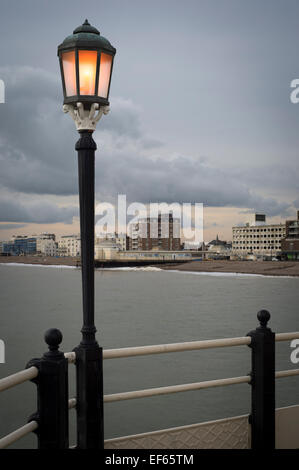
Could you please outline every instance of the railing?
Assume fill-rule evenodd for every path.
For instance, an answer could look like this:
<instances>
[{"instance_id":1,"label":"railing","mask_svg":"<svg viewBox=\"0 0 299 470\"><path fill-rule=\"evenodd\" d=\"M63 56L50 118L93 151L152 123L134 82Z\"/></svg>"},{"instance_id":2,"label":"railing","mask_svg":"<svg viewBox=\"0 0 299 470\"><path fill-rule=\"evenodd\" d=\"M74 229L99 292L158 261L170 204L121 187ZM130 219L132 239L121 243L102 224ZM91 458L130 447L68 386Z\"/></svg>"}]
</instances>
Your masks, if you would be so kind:
<instances>
[{"instance_id":1,"label":"railing","mask_svg":"<svg viewBox=\"0 0 299 470\"><path fill-rule=\"evenodd\" d=\"M274 365L275 342L290 341L299 338L299 332L274 334L267 326L270 315L265 311L261 311L258 315L260 326L245 337L241 337L168 344L103 350L103 359L109 359L122 358L207 349L248 345L252 350L252 371L250 375L154 388L104 395L103 399L105 403L190 391L237 384L247 383L251 385L252 393L252 404L250 417L252 433L252 444L254 448L273 448L274 442L275 396L275 378L277 379L299 375L299 369L295 369L275 372ZM58 351L58 346L62 338L61 333L57 330L50 330L44 335L51 351L46 353L41 360L35 360L28 363L27 369L11 375L0 380L0 391L6 390L30 380L39 384L38 390L40 407L37 413L31 416L28 423L4 437L0 441L0 448L5 448L33 431L38 435L39 443L39 448L55 446L62 448L68 447L68 420L65 416L69 409L75 409L77 403L76 398L67 399L67 365L76 363L76 352L69 352L64 354ZM49 443L43 435L42 431L51 425L54 433L59 430L57 439ZM53 389L49 387L49 383L53 384L53 376L59 379L55 381L57 385L56 403L53 399ZM60 409L58 421L53 424L52 415ZM49 429L43 434L49 436Z\"/></svg>"}]
</instances>

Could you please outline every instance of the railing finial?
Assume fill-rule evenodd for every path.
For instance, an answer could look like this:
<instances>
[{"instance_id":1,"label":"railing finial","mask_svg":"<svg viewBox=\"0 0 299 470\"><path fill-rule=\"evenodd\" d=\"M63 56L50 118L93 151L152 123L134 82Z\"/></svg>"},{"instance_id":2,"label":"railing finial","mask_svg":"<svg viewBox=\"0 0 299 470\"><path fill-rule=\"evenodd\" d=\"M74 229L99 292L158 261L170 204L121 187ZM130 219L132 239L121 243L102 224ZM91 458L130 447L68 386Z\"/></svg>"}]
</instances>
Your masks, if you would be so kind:
<instances>
[{"instance_id":1,"label":"railing finial","mask_svg":"<svg viewBox=\"0 0 299 470\"><path fill-rule=\"evenodd\" d=\"M260 325L262 328L266 328L271 316L268 310L262 309L264 310L260 310L257 314L257 317L260 323Z\"/></svg>"},{"instance_id":2,"label":"railing finial","mask_svg":"<svg viewBox=\"0 0 299 470\"><path fill-rule=\"evenodd\" d=\"M51 328L46 331L44 337L46 343L47 343L49 347L49 351L54 352L58 351L58 350L63 338L61 331L55 328Z\"/></svg>"}]
</instances>

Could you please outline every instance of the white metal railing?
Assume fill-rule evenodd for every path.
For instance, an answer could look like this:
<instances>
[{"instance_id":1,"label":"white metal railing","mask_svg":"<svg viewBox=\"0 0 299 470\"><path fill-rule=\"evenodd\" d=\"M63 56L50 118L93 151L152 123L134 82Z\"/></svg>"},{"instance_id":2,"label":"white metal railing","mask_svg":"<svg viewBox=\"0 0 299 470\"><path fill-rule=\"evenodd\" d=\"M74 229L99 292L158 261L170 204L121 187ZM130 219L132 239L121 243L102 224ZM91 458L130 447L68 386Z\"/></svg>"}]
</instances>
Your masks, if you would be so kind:
<instances>
[{"instance_id":1,"label":"white metal railing","mask_svg":"<svg viewBox=\"0 0 299 470\"><path fill-rule=\"evenodd\" d=\"M162 387L141 390L128 392L116 393L117 394L104 395L104 402L113 402L147 397L190 391L223 386L246 383L250 383L251 379L250 375L245 376L213 380L194 383ZM292 369L294 370L278 371L274 374L276 379L299 375L299 369Z\"/></svg>"},{"instance_id":2,"label":"white metal railing","mask_svg":"<svg viewBox=\"0 0 299 470\"><path fill-rule=\"evenodd\" d=\"M178 343L155 345L150 346L132 347L117 349L108 349L103 351L103 358L106 359L120 358L136 356L158 354L187 351L215 348L238 346L241 345L249 345L251 342L251 337L247 337L227 338L223 339L209 340L198 341Z\"/></svg>"},{"instance_id":3,"label":"white metal railing","mask_svg":"<svg viewBox=\"0 0 299 470\"><path fill-rule=\"evenodd\" d=\"M287 377L295 376L299 375L299 369L290 369L292 370L278 371L275 374L275 378L277 379Z\"/></svg>"},{"instance_id":4,"label":"white metal railing","mask_svg":"<svg viewBox=\"0 0 299 470\"><path fill-rule=\"evenodd\" d=\"M275 334L275 341L277 342L286 341L290 340L290 341L294 339L299 339L299 332L290 332L288 333L281 333Z\"/></svg>"},{"instance_id":5,"label":"white metal railing","mask_svg":"<svg viewBox=\"0 0 299 470\"><path fill-rule=\"evenodd\" d=\"M158 345L112 349L103 350L103 359L109 359L129 357L147 355L196 350L236 346L245 345L250 345L251 341L251 336L244 336L246 337L224 338L226 339L206 340L178 343L174 343ZM299 332L294 332L290 333L281 333L275 335L275 341L279 342L288 340L299 339Z\"/></svg>"},{"instance_id":6,"label":"white metal railing","mask_svg":"<svg viewBox=\"0 0 299 470\"><path fill-rule=\"evenodd\" d=\"M249 383L251 379L250 375L245 376L223 379L213 380L194 383L162 387L135 391L129 392L118 393L104 396L104 402L111 402L120 401L139 398L149 397L159 395L169 394L190 391L222 386L245 383Z\"/></svg>"},{"instance_id":7,"label":"white metal railing","mask_svg":"<svg viewBox=\"0 0 299 470\"><path fill-rule=\"evenodd\" d=\"M34 431L38 428L38 424L36 421L32 421L30 422L11 433L0 439L0 449L1 449L5 448L14 443L20 439Z\"/></svg>"},{"instance_id":8,"label":"white metal railing","mask_svg":"<svg viewBox=\"0 0 299 470\"><path fill-rule=\"evenodd\" d=\"M165 344L122 348L103 350L103 359L110 359L141 356L146 355L161 354L173 352L179 352L197 350L216 348L229 347L244 345L250 345L251 341L251 336L246 336L244 337L226 338L222 339L197 341ZM278 342L286 341L295 339L299 339L299 332L292 332L290 333L281 333L275 335L275 341ZM68 359L69 363L75 363L76 359L76 355L75 352L68 352L64 354Z\"/></svg>"},{"instance_id":9,"label":"white metal railing","mask_svg":"<svg viewBox=\"0 0 299 470\"><path fill-rule=\"evenodd\" d=\"M38 429L38 422L34 420L33 420L28 423L9 434L4 437L0 439L0 449L3 449L18 441L19 440L37 429ZM76 398L71 398L68 402L68 409L72 409L76 407Z\"/></svg>"},{"instance_id":10,"label":"white metal railing","mask_svg":"<svg viewBox=\"0 0 299 470\"><path fill-rule=\"evenodd\" d=\"M158 354L206 349L237 346L244 345L250 345L251 341L251 336L241 337L187 342L136 347L132 347L115 349L108 349L103 351L103 359L109 359ZM104 397L104 402L112 402L182 392L245 383L250 383L251 375L231 378L212 380L188 384L184 384L133 391L106 395ZM0 392L8 389L32 379L38 376L38 369L34 366L11 375L0 380ZM38 428L38 424L35 420L25 425L0 439L0 449L5 448ZM275 342L299 339L299 332L275 334ZM299 375L299 369L292 369L294 370L279 371L274 374L277 379L287 377ZM75 364L76 356L75 352L68 352L64 354L69 363ZM68 405L70 409L75 409L77 402L76 398L71 398Z\"/></svg>"},{"instance_id":11,"label":"white metal railing","mask_svg":"<svg viewBox=\"0 0 299 470\"><path fill-rule=\"evenodd\" d=\"M68 353L64 353L64 356L68 359L68 363L73 363L74 365L76 358L76 353L74 352L66 352Z\"/></svg>"},{"instance_id":12,"label":"white metal railing","mask_svg":"<svg viewBox=\"0 0 299 470\"><path fill-rule=\"evenodd\" d=\"M0 392L8 389L25 382L34 378L38 376L38 369L34 366L29 368L11 375L4 378L0 380Z\"/></svg>"},{"instance_id":13,"label":"white metal railing","mask_svg":"<svg viewBox=\"0 0 299 470\"><path fill-rule=\"evenodd\" d=\"M4 378L0 379L0 392L4 391L17 385L21 384L38 376L38 368L34 366L29 368L8 376ZM67 359L69 363L75 363L76 356L74 352L70 352L64 354Z\"/></svg>"}]
</instances>

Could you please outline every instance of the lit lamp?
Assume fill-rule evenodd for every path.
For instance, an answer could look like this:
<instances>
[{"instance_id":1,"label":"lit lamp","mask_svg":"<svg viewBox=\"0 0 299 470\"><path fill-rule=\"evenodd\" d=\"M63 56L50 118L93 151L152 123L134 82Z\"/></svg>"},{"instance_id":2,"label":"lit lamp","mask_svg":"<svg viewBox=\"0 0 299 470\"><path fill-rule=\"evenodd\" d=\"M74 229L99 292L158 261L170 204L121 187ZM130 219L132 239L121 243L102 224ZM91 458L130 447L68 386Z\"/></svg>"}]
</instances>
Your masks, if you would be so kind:
<instances>
[{"instance_id":1,"label":"lit lamp","mask_svg":"<svg viewBox=\"0 0 299 470\"><path fill-rule=\"evenodd\" d=\"M86 19L84 24L75 29L72 35L68 36L58 47L58 53L60 65L64 98L64 111L69 112L75 121L78 130L94 130L97 122L103 114L108 112L107 106L109 106L109 94L113 64L113 60L116 50L107 39L100 35L99 31L90 25ZM94 115L98 109L98 115Z\"/></svg>"},{"instance_id":2,"label":"lit lamp","mask_svg":"<svg viewBox=\"0 0 299 470\"><path fill-rule=\"evenodd\" d=\"M113 61L116 50L87 20L80 26L58 46L58 54L60 65L64 98L63 112L69 112L75 123L80 136L75 147L78 153L81 247L83 317L82 338L81 342L75 350L76 356L77 390L77 447L86 449L97 448L103 448L104 443L103 430L103 389L102 366L102 349L98 344L95 337L96 330L94 322L94 198L95 156L96 144L92 138L92 134L101 116L109 111L109 95Z\"/></svg>"}]
</instances>

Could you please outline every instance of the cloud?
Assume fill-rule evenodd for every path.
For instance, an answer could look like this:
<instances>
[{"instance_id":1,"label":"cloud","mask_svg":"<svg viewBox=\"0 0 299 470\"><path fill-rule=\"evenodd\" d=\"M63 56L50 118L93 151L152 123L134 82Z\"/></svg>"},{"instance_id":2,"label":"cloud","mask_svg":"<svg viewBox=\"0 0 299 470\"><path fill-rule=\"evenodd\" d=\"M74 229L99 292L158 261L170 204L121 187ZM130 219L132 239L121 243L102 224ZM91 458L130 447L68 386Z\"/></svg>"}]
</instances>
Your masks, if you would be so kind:
<instances>
[{"instance_id":1,"label":"cloud","mask_svg":"<svg viewBox=\"0 0 299 470\"><path fill-rule=\"evenodd\" d=\"M0 222L22 222L27 223L48 224L62 222L66 224L71 224L73 221L73 217L78 216L78 208L73 206L61 207L49 202L27 202L25 203L8 197L6 198L2 198L0 202ZM14 224L12 228L16 227ZM1 224L0 227L4 227Z\"/></svg>"},{"instance_id":2,"label":"cloud","mask_svg":"<svg viewBox=\"0 0 299 470\"><path fill-rule=\"evenodd\" d=\"M28 224L24 224L14 223L15 224L3 223L5 224L0 224L0 230L4 230L17 229L28 226L26 225Z\"/></svg>"},{"instance_id":3,"label":"cloud","mask_svg":"<svg viewBox=\"0 0 299 470\"><path fill-rule=\"evenodd\" d=\"M295 208L299 209L299 198L297 198L294 202L293 200L293 204Z\"/></svg>"},{"instance_id":4,"label":"cloud","mask_svg":"<svg viewBox=\"0 0 299 470\"><path fill-rule=\"evenodd\" d=\"M99 157L97 168L97 195L103 200L109 195L126 194L129 201L148 202L201 202L208 206L249 208L255 211L264 210L269 216L286 213L290 203L280 202L273 198L266 197L251 189L246 180L246 172L242 177L226 167L218 168L210 166L203 161L191 156L177 155L172 158L159 157L151 158L145 149L140 147L137 155L137 148L125 143L122 138L123 146L114 139L109 139L109 135L105 135L105 142L103 150L104 158Z\"/></svg>"},{"instance_id":5,"label":"cloud","mask_svg":"<svg viewBox=\"0 0 299 470\"><path fill-rule=\"evenodd\" d=\"M286 170L280 180L281 168L264 169L258 173L254 168L241 170L227 167L225 163L217 167L209 164L208 159L175 153L162 142L146 134L142 126L142 110L131 101L116 97L112 102L111 113L100 121L95 136L98 145L96 175L96 197L103 201L108 201L120 194L127 194L128 201L153 202L202 202L208 206L249 208L256 211L262 210L270 216L286 214L290 204L265 195L265 190L282 181L282 185L289 187ZM62 112L62 93L59 78L40 69L29 67L0 67L0 74L6 83L6 103L0 107L0 158L1 162L0 185L9 193L37 195L57 195L62 197L78 194L76 153L74 147L77 135L73 121ZM61 221L69 224L76 211L74 207L59 207L54 204L30 203L19 203L8 199L0 205L1 220L8 222L28 222L49 223ZM299 181L294 177L295 185Z\"/></svg>"}]
</instances>

